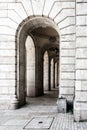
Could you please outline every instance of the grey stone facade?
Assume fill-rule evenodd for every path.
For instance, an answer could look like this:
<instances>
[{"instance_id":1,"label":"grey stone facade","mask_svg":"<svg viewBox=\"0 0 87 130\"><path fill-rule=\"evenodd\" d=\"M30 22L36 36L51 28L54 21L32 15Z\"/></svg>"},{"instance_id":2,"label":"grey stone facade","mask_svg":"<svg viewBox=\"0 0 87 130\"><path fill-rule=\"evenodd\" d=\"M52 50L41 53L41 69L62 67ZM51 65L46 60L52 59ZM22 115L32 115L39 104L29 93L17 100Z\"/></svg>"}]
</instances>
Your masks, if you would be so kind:
<instances>
[{"instance_id":1,"label":"grey stone facade","mask_svg":"<svg viewBox=\"0 0 87 130\"><path fill-rule=\"evenodd\" d=\"M54 77L58 79L59 78L59 93L59 98L62 97L66 98L68 102L73 103L74 113L74 117L76 121L85 120L87 119L87 61L87 42L86 44L87 38L87 1L85 0L46 0L0 0L0 108L5 109L16 108L25 104L25 82L26 84L25 77L25 42L28 35L31 35L34 41L35 47L35 68L36 66L35 73L35 96L43 95L43 56L46 50L48 51L49 61L50 65L52 58L55 64L57 63L59 67L59 76L57 75L52 78L47 78L49 81L48 83L49 89L51 84L55 85ZM49 38L45 37L46 38L42 37L43 32L53 38L52 36L57 37L57 40L51 38L49 44ZM51 76L50 69L53 71L52 67L48 67L48 77ZM39 30L42 31L42 34L39 34ZM45 32L44 28L48 30ZM54 69L54 75L56 71ZM52 79L53 82L49 80ZM56 53L59 52L59 55ZM54 40L53 42L52 44L52 40Z\"/></svg>"}]
</instances>

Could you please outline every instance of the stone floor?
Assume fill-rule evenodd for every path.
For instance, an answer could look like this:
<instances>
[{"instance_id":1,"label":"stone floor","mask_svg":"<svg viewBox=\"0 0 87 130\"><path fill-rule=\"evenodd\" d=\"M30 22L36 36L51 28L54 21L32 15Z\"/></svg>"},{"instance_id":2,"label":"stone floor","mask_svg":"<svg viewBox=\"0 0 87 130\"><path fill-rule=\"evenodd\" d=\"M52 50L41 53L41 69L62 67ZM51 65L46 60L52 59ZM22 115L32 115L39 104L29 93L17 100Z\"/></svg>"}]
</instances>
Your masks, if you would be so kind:
<instances>
[{"instance_id":1,"label":"stone floor","mask_svg":"<svg viewBox=\"0 0 87 130\"><path fill-rule=\"evenodd\" d=\"M54 90L50 91L52 92L46 93L43 97L33 98L27 98L27 104L23 107L19 109L15 110L0 110L0 130L87 130L87 122L74 122L73 119L73 115L70 113L65 114L57 113L57 107L56 103L57 99L58 91ZM39 121L39 125L38 123Z\"/></svg>"}]
</instances>

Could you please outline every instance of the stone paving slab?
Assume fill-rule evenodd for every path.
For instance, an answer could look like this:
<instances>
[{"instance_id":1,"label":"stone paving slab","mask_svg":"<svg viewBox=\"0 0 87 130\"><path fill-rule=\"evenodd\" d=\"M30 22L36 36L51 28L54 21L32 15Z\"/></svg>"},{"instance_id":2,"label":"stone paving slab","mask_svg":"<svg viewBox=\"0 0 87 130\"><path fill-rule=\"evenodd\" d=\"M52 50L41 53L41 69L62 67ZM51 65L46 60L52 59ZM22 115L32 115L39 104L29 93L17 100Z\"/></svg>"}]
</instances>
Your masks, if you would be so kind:
<instances>
[{"instance_id":1,"label":"stone paving slab","mask_svg":"<svg viewBox=\"0 0 87 130\"><path fill-rule=\"evenodd\" d=\"M41 100L42 101L42 97L41 97L40 98L38 98L38 100L34 99L31 100L30 103L31 104L26 105L23 107L19 109L15 110L1 110L0 113L0 130L87 130L87 122L74 122L74 119L72 113L59 113L57 112L56 99L54 99L54 103L53 102L51 102L51 98L48 100L47 98L43 98L44 99L39 105L39 100L41 98ZM38 129L37 127L37 129L32 127L33 128L28 128L24 129L27 124L32 120L30 119L36 118L40 118L42 117L46 118L47 121L50 118L54 118L53 122L52 123L50 128L49 129L47 128L41 129L43 128ZM50 102L50 106L49 107L48 102ZM33 100L33 102L32 104L32 100ZM47 105L42 105L45 104ZM56 105L52 105L54 104L55 104Z\"/></svg>"},{"instance_id":2,"label":"stone paving slab","mask_svg":"<svg viewBox=\"0 0 87 130\"><path fill-rule=\"evenodd\" d=\"M33 126L29 128L29 122L32 121L30 120L34 118L42 119L43 116L44 120L46 117L46 120L43 121L45 121L51 119L53 119L54 117L54 119L50 126L49 130L87 130L87 122L74 122L73 115L70 113L64 113L66 114L59 113L58 115L58 113L54 115L55 114L50 113L50 114L45 113L41 113L43 114L41 115L37 113L37 115L33 116L35 115L30 116L30 118L27 116L20 116L18 117L14 116L14 118L10 117L5 120L5 117L2 118L2 122L4 123L0 124L0 130L48 130L46 123L45 124L45 129L43 126L43 129L36 125L37 128L36 129L34 125L34 128ZM35 124L37 124L37 122L35 123L35 119L34 121L33 123ZM1 120L1 116L0 118ZM24 129L25 128L27 129Z\"/></svg>"},{"instance_id":3,"label":"stone paving slab","mask_svg":"<svg viewBox=\"0 0 87 130\"><path fill-rule=\"evenodd\" d=\"M50 128L54 118L52 117L36 117L34 118L26 125L25 129L29 128L27 129L34 129L32 128L37 129L43 129L41 130L45 129L49 129Z\"/></svg>"},{"instance_id":4,"label":"stone paving slab","mask_svg":"<svg viewBox=\"0 0 87 130\"><path fill-rule=\"evenodd\" d=\"M0 126L0 130L23 130L23 128L22 127L14 126Z\"/></svg>"},{"instance_id":5,"label":"stone paving slab","mask_svg":"<svg viewBox=\"0 0 87 130\"><path fill-rule=\"evenodd\" d=\"M12 120L8 120L5 124L4 122L4 125L9 126L23 126L30 121L28 120L24 120L26 119L22 120L24 119L10 119Z\"/></svg>"}]
</instances>

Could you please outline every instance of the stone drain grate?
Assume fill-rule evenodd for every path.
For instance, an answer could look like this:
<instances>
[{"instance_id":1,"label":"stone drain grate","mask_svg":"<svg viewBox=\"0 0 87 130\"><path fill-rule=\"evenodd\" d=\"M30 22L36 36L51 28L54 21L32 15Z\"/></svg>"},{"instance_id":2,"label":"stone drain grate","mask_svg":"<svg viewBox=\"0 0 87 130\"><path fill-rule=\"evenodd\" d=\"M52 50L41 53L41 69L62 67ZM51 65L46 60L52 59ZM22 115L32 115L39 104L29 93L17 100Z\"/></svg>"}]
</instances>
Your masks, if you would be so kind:
<instances>
[{"instance_id":1,"label":"stone drain grate","mask_svg":"<svg viewBox=\"0 0 87 130\"><path fill-rule=\"evenodd\" d=\"M53 122L54 118L55 117L33 117L35 118L31 118L33 119L29 122L28 123L24 128L25 129L42 129L40 130L45 129L49 129L51 126Z\"/></svg>"}]
</instances>

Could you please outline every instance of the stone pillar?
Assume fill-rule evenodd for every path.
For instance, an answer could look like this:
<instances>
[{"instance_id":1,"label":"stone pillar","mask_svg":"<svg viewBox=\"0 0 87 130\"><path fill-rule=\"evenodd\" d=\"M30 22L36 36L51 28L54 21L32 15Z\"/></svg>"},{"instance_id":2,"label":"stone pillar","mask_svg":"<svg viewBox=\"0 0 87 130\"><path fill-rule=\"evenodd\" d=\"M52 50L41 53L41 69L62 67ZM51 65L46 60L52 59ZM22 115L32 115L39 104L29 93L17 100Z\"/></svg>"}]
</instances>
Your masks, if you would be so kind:
<instances>
[{"instance_id":1,"label":"stone pillar","mask_svg":"<svg viewBox=\"0 0 87 130\"><path fill-rule=\"evenodd\" d=\"M53 57L51 60L51 88L53 88Z\"/></svg>"},{"instance_id":2,"label":"stone pillar","mask_svg":"<svg viewBox=\"0 0 87 130\"><path fill-rule=\"evenodd\" d=\"M50 92L51 88L51 60L49 56L49 61L48 66L49 64L48 69L48 81L49 87L48 89Z\"/></svg>"},{"instance_id":3,"label":"stone pillar","mask_svg":"<svg viewBox=\"0 0 87 130\"><path fill-rule=\"evenodd\" d=\"M55 59L53 59L53 88L55 88Z\"/></svg>"},{"instance_id":4,"label":"stone pillar","mask_svg":"<svg viewBox=\"0 0 87 130\"><path fill-rule=\"evenodd\" d=\"M29 35L26 41L26 82L27 96L35 96L35 49L33 40Z\"/></svg>"},{"instance_id":5,"label":"stone pillar","mask_svg":"<svg viewBox=\"0 0 87 130\"><path fill-rule=\"evenodd\" d=\"M36 67L35 72L35 94L36 96L40 96L43 95L43 56L41 54L40 47L36 47L35 51L36 49L35 58L35 62L36 60L35 65L35 69Z\"/></svg>"},{"instance_id":6,"label":"stone pillar","mask_svg":"<svg viewBox=\"0 0 87 130\"><path fill-rule=\"evenodd\" d=\"M57 87L59 84L59 63L58 65L59 60L57 63Z\"/></svg>"},{"instance_id":7,"label":"stone pillar","mask_svg":"<svg viewBox=\"0 0 87 130\"><path fill-rule=\"evenodd\" d=\"M87 3L84 1L78 0L76 3L76 74L75 91L74 108L74 117L75 121L87 120Z\"/></svg>"},{"instance_id":8,"label":"stone pillar","mask_svg":"<svg viewBox=\"0 0 87 130\"><path fill-rule=\"evenodd\" d=\"M57 61L55 64L55 87L57 87Z\"/></svg>"},{"instance_id":9,"label":"stone pillar","mask_svg":"<svg viewBox=\"0 0 87 130\"><path fill-rule=\"evenodd\" d=\"M48 80L49 72L49 61L48 54L47 50L44 54L44 78L43 76L44 84L44 90L49 90L49 78Z\"/></svg>"}]
</instances>

